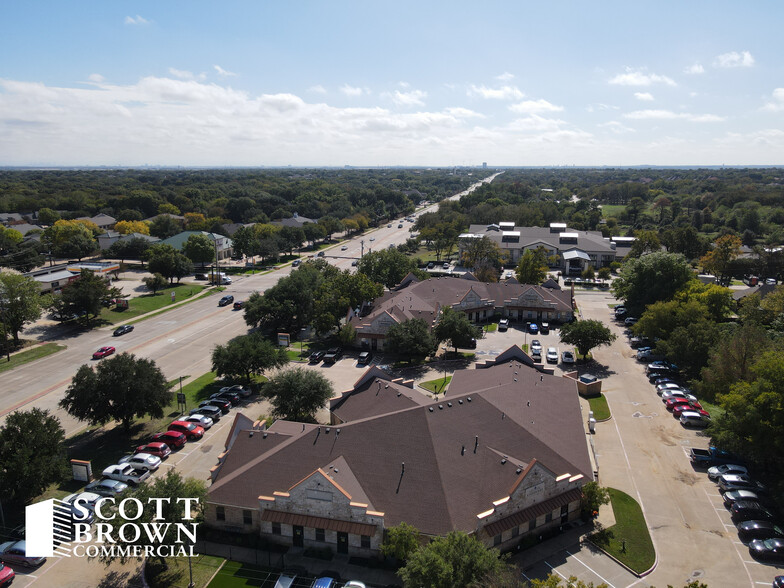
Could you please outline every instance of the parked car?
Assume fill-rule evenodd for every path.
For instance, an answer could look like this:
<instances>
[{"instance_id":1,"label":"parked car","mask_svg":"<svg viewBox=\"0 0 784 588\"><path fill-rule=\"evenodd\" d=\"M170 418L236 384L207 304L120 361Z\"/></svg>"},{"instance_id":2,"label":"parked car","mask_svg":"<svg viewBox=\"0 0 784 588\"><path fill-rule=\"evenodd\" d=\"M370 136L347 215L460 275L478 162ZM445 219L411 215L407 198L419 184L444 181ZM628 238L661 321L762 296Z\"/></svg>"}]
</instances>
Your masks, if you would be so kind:
<instances>
[{"instance_id":1,"label":"parked car","mask_svg":"<svg viewBox=\"0 0 784 588\"><path fill-rule=\"evenodd\" d=\"M739 522L749 520L774 520L774 514L759 502L755 501L740 500L733 503L730 509L731 516L734 522Z\"/></svg>"},{"instance_id":2,"label":"parked car","mask_svg":"<svg viewBox=\"0 0 784 588\"><path fill-rule=\"evenodd\" d=\"M351 264L352 267L354 267L358 266L358 260L353 260Z\"/></svg>"},{"instance_id":3,"label":"parked car","mask_svg":"<svg viewBox=\"0 0 784 588\"><path fill-rule=\"evenodd\" d=\"M549 323L545 322L543 322L540 327L540 333L544 335L549 334L550 328Z\"/></svg>"},{"instance_id":4,"label":"parked car","mask_svg":"<svg viewBox=\"0 0 784 588\"><path fill-rule=\"evenodd\" d=\"M761 497L756 493L749 490L738 490L736 491L726 492L723 497L724 501L724 506L728 508L730 507L736 502L743 500L761 502Z\"/></svg>"},{"instance_id":5,"label":"parked car","mask_svg":"<svg viewBox=\"0 0 784 588\"><path fill-rule=\"evenodd\" d=\"M683 397L674 396L669 398L665 402L665 406L667 410L673 412L675 408L679 407L683 405L687 410L690 408L695 410L699 410L703 408L698 401L693 401L687 398Z\"/></svg>"},{"instance_id":6,"label":"parked car","mask_svg":"<svg viewBox=\"0 0 784 588\"><path fill-rule=\"evenodd\" d=\"M321 257L321 258L325 257L325 252L321 251L320 250L317 254L317 257Z\"/></svg>"},{"instance_id":7,"label":"parked car","mask_svg":"<svg viewBox=\"0 0 784 588\"><path fill-rule=\"evenodd\" d=\"M506 331L508 328L509 324L509 320L505 318L503 318L499 320L498 326L498 330L501 331Z\"/></svg>"},{"instance_id":8,"label":"parked car","mask_svg":"<svg viewBox=\"0 0 784 588\"><path fill-rule=\"evenodd\" d=\"M15 576L14 570L2 563L0 563L0 588L6 588L11 585Z\"/></svg>"},{"instance_id":9,"label":"parked car","mask_svg":"<svg viewBox=\"0 0 784 588\"><path fill-rule=\"evenodd\" d=\"M346 583L343 588L366 588L366 586L363 582L356 580L351 580Z\"/></svg>"},{"instance_id":10,"label":"parked car","mask_svg":"<svg viewBox=\"0 0 784 588\"><path fill-rule=\"evenodd\" d=\"M784 538L784 529L774 522L766 520L747 520L737 524L737 528L739 537L742 541L749 541L753 539Z\"/></svg>"},{"instance_id":11,"label":"parked car","mask_svg":"<svg viewBox=\"0 0 784 588\"><path fill-rule=\"evenodd\" d=\"M164 459L171 454L171 449L165 442L153 442L144 445L138 446L135 451L137 453L144 453Z\"/></svg>"},{"instance_id":12,"label":"parked car","mask_svg":"<svg viewBox=\"0 0 784 588\"><path fill-rule=\"evenodd\" d=\"M752 557L756 559L780 563L784 563L784 540L776 538L762 540L758 539L752 540L749 544L749 551Z\"/></svg>"},{"instance_id":13,"label":"parked car","mask_svg":"<svg viewBox=\"0 0 784 588\"><path fill-rule=\"evenodd\" d=\"M46 561L45 557L26 556L26 545L25 541L11 541L0 544L0 562L28 567L36 567L41 565Z\"/></svg>"},{"instance_id":14,"label":"parked car","mask_svg":"<svg viewBox=\"0 0 784 588\"><path fill-rule=\"evenodd\" d=\"M113 335L114 336L120 336L134 330L134 326L132 325L123 325L114 330Z\"/></svg>"},{"instance_id":15,"label":"parked car","mask_svg":"<svg viewBox=\"0 0 784 588\"><path fill-rule=\"evenodd\" d=\"M531 341L530 348L533 354L534 350L538 350L541 354L542 347L541 343L538 339L534 339Z\"/></svg>"},{"instance_id":16,"label":"parked car","mask_svg":"<svg viewBox=\"0 0 784 588\"><path fill-rule=\"evenodd\" d=\"M218 392L210 395L209 399L220 399L228 401L232 406L236 406L240 404L241 400L240 395L234 392L227 391L225 392Z\"/></svg>"},{"instance_id":17,"label":"parked car","mask_svg":"<svg viewBox=\"0 0 784 588\"><path fill-rule=\"evenodd\" d=\"M680 386L679 382L672 376L665 376L658 378L653 382L654 386L658 386L662 384L668 383L672 383Z\"/></svg>"},{"instance_id":18,"label":"parked car","mask_svg":"<svg viewBox=\"0 0 784 588\"><path fill-rule=\"evenodd\" d=\"M546 354L546 359L548 363L558 363L558 353L555 347L548 347Z\"/></svg>"},{"instance_id":19,"label":"parked car","mask_svg":"<svg viewBox=\"0 0 784 588\"><path fill-rule=\"evenodd\" d=\"M186 436L183 433L175 431L166 431L157 433L152 436L152 440L161 442L167 444L172 449L177 449L183 447L187 440Z\"/></svg>"},{"instance_id":20,"label":"parked car","mask_svg":"<svg viewBox=\"0 0 784 588\"><path fill-rule=\"evenodd\" d=\"M128 484L137 485L150 477L150 471L141 469L135 469L131 464L117 464L106 467L101 474L106 478L113 480L117 480Z\"/></svg>"},{"instance_id":21,"label":"parked car","mask_svg":"<svg viewBox=\"0 0 784 588\"><path fill-rule=\"evenodd\" d=\"M234 299L233 295L227 295L222 297L219 301L218 306L221 307L226 306L234 301Z\"/></svg>"},{"instance_id":22,"label":"parked car","mask_svg":"<svg viewBox=\"0 0 784 588\"><path fill-rule=\"evenodd\" d=\"M562 354L562 363L568 364L572 364L575 363L575 357L573 352L569 351L563 351Z\"/></svg>"},{"instance_id":23,"label":"parked car","mask_svg":"<svg viewBox=\"0 0 784 588\"><path fill-rule=\"evenodd\" d=\"M708 426L710 423L710 418L707 411L685 411L680 414L680 422L682 426L687 427L703 428Z\"/></svg>"},{"instance_id":24,"label":"parked car","mask_svg":"<svg viewBox=\"0 0 784 588\"><path fill-rule=\"evenodd\" d=\"M273 588L293 588L295 580L298 577L294 574L288 573L284 571L278 578Z\"/></svg>"},{"instance_id":25,"label":"parked car","mask_svg":"<svg viewBox=\"0 0 784 588\"><path fill-rule=\"evenodd\" d=\"M218 422L223 414L221 409L215 406L209 405L204 405L191 410L189 414L192 415L204 415L210 418L215 422Z\"/></svg>"},{"instance_id":26,"label":"parked car","mask_svg":"<svg viewBox=\"0 0 784 588\"><path fill-rule=\"evenodd\" d=\"M748 470L745 466L736 464L722 464L708 468L707 473L710 480L715 481L717 480L719 476L726 474L744 474L748 475Z\"/></svg>"},{"instance_id":27,"label":"parked car","mask_svg":"<svg viewBox=\"0 0 784 588\"><path fill-rule=\"evenodd\" d=\"M325 354L325 351L315 351L310 354L309 359L310 363L317 363L323 359Z\"/></svg>"},{"instance_id":28,"label":"parked car","mask_svg":"<svg viewBox=\"0 0 784 588\"><path fill-rule=\"evenodd\" d=\"M97 502L104 497L94 492L77 492L69 495L62 499L62 501L71 505L75 512L77 510L74 505L78 502L78 505L92 511L94 511Z\"/></svg>"},{"instance_id":29,"label":"parked car","mask_svg":"<svg viewBox=\"0 0 784 588\"><path fill-rule=\"evenodd\" d=\"M210 429L213 424L213 420L209 417L202 414L196 413L196 414L178 417L178 420L182 421L195 423L205 429L205 431Z\"/></svg>"},{"instance_id":30,"label":"parked car","mask_svg":"<svg viewBox=\"0 0 784 588\"><path fill-rule=\"evenodd\" d=\"M200 440L204 434L204 428L192 422L182 421L173 421L168 427L168 431L176 431L184 434L189 441Z\"/></svg>"},{"instance_id":31,"label":"parked car","mask_svg":"<svg viewBox=\"0 0 784 588\"><path fill-rule=\"evenodd\" d=\"M106 357L115 353L115 348L110 346L106 346L98 349L92 356L93 359L100 359Z\"/></svg>"},{"instance_id":32,"label":"parked car","mask_svg":"<svg viewBox=\"0 0 784 588\"><path fill-rule=\"evenodd\" d=\"M690 460L694 466L704 468L725 463L742 463L743 459L727 451L713 447L707 449L695 448L691 448L689 454Z\"/></svg>"},{"instance_id":33,"label":"parked car","mask_svg":"<svg viewBox=\"0 0 784 588\"><path fill-rule=\"evenodd\" d=\"M751 490L758 493L767 491L766 490L765 486L749 477L748 475L738 474L728 474L719 476L718 481L719 488L722 493L725 492L737 490Z\"/></svg>"},{"instance_id":34,"label":"parked car","mask_svg":"<svg viewBox=\"0 0 784 588\"><path fill-rule=\"evenodd\" d=\"M772 584L772 588L784 588L784 575L780 575L775 577Z\"/></svg>"},{"instance_id":35,"label":"parked car","mask_svg":"<svg viewBox=\"0 0 784 588\"><path fill-rule=\"evenodd\" d=\"M539 327L537 323L536 323L531 322L528 326L528 330L530 334L538 334L539 332Z\"/></svg>"},{"instance_id":36,"label":"parked car","mask_svg":"<svg viewBox=\"0 0 784 588\"><path fill-rule=\"evenodd\" d=\"M364 351L359 354L358 361L358 363L364 365L368 364L372 359L372 353L369 351Z\"/></svg>"},{"instance_id":37,"label":"parked car","mask_svg":"<svg viewBox=\"0 0 784 588\"><path fill-rule=\"evenodd\" d=\"M639 319L636 317L626 317L624 320L624 324L627 326L632 326L637 323Z\"/></svg>"},{"instance_id":38,"label":"parked car","mask_svg":"<svg viewBox=\"0 0 784 588\"><path fill-rule=\"evenodd\" d=\"M245 301L236 301L235 303L234 301L233 308L235 310L239 310L243 309L245 305Z\"/></svg>"},{"instance_id":39,"label":"parked car","mask_svg":"<svg viewBox=\"0 0 784 588\"><path fill-rule=\"evenodd\" d=\"M113 479L99 479L85 486L85 491L95 493L105 497L114 497L125 492L128 488L128 483Z\"/></svg>"},{"instance_id":40,"label":"parked car","mask_svg":"<svg viewBox=\"0 0 784 588\"><path fill-rule=\"evenodd\" d=\"M212 406L220 409L222 414L228 414L231 407L231 403L229 401L218 398L214 398L203 401L199 404L199 408L206 406Z\"/></svg>"},{"instance_id":41,"label":"parked car","mask_svg":"<svg viewBox=\"0 0 784 588\"><path fill-rule=\"evenodd\" d=\"M118 462L120 464L128 464L137 469L142 469L152 471L156 471L159 467L162 461L160 457L150 454L141 452L130 455L127 455L121 458Z\"/></svg>"},{"instance_id":42,"label":"parked car","mask_svg":"<svg viewBox=\"0 0 784 588\"><path fill-rule=\"evenodd\" d=\"M328 349L326 353L323 358L324 364L333 364L341 358L342 354L342 350L338 347L335 347Z\"/></svg>"},{"instance_id":43,"label":"parked car","mask_svg":"<svg viewBox=\"0 0 784 588\"><path fill-rule=\"evenodd\" d=\"M656 384L655 387L657 394L661 395L665 390L675 389L679 389L683 390L681 384L672 381L668 381L658 384ZM662 379L663 378L658 378L657 381Z\"/></svg>"},{"instance_id":44,"label":"parked car","mask_svg":"<svg viewBox=\"0 0 784 588\"><path fill-rule=\"evenodd\" d=\"M673 416L679 419L682 413L690 410L699 412L704 410L701 406L699 402L686 401L686 402L675 403L672 409ZM685 399L676 398L678 399L669 399L668 402L674 400L678 400L680 401Z\"/></svg>"},{"instance_id":45,"label":"parked car","mask_svg":"<svg viewBox=\"0 0 784 588\"><path fill-rule=\"evenodd\" d=\"M449 262L444 262L442 265L442 269L446 270L450 269L450 265Z\"/></svg>"},{"instance_id":46,"label":"parked car","mask_svg":"<svg viewBox=\"0 0 784 588\"><path fill-rule=\"evenodd\" d=\"M251 396L251 391L239 384L236 384L231 386L223 387L220 390L221 393L226 392L230 392L238 394L241 398L247 398Z\"/></svg>"},{"instance_id":47,"label":"parked car","mask_svg":"<svg viewBox=\"0 0 784 588\"><path fill-rule=\"evenodd\" d=\"M662 398L662 402L665 402L669 399L675 397L684 398L695 403L698 399L693 395L688 393L683 390L677 390L670 389L663 392L661 396Z\"/></svg>"},{"instance_id":48,"label":"parked car","mask_svg":"<svg viewBox=\"0 0 784 588\"><path fill-rule=\"evenodd\" d=\"M429 262L427 265L427 269L432 269L434 268L434 264L433 262Z\"/></svg>"}]
</instances>

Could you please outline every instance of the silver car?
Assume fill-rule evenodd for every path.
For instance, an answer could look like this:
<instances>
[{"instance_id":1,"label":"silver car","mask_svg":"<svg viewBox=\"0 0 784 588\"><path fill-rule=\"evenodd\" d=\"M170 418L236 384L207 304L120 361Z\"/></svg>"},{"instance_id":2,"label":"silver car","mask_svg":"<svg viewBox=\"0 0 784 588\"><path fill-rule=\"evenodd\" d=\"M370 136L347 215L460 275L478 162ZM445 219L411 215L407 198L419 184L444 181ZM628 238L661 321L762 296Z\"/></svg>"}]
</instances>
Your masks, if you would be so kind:
<instances>
[{"instance_id":1,"label":"silver car","mask_svg":"<svg viewBox=\"0 0 784 588\"><path fill-rule=\"evenodd\" d=\"M25 541L10 541L0 544L0 561L9 564L14 564L29 567L35 567L40 565L47 561L45 557L26 556L26 545Z\"/></svg>"},{"instance_id":2,"label":"silver car","mask_svg":"<svg viewBox=\"0 0 784 588\"><path fill-rule=\"evenodd\" d=\"M748 474L748 470L745 466L734 464L723 464L716 466L710 467L707 471L709 479L715 481L720 476L727 474Z\"/></svg>"},{"instance_id":3,"label":"silver car","mask_svg":"<svg viewBox=\"0 0 784 588\"><path fill-rule=\"evenodd\" d=\"M179 419L179 420L188 422L192 422L202 427L206 430L210 429L213 424L213 420L208 416L200 414L194 414L186 417L184 416Z\"/></svg>"},{"instance_id":4,"label":"silver car","mask_svg":"<svg viewBox=\"0 0 784 588\"><path fill-rule=\"evenodd\" d=\"M556 347L548 347L546 354L546 359L548 363L558 363L558 353Z\"/></svg>"},{"instance_id":5,"label":"silver car","mask_svg":"<svg viewBox=\"0 0 784 588\"><path fill-rule=\"evenodd\" d=\"M127 455L120 459L118 463L121 464L130 464L133 468L154 471L158 469L161 463L161 458L147 453L139 453L131 455Z\"/></svg>"}]
</instances>

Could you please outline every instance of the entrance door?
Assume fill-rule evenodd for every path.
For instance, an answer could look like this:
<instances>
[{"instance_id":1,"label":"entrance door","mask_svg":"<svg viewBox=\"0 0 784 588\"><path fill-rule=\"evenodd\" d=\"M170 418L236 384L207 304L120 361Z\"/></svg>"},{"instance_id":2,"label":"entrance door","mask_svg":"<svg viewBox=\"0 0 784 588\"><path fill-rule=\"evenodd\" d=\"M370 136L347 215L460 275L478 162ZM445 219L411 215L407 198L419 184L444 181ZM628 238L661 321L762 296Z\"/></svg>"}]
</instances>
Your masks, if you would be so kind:
<instances>
[{"instance_id":1,"label":"entrance door","mask_svg":"<svg viewBox=\"0 0 784 588\"><path fill-rule=\"evenodd\" d=\"M302 526L293 526L293 545L296 547L304 547L304 531Z\"/></svg>"},{"instance_id":2,"label":"entrance door","mask_svg":"<svg viewBox=\"0 0 784 588\"><path fill-rule=\"evenodd\" d=\"M378 346L378 340L374 338L372 339L371 340L371 349L373 350L377 350Z\"/></svg>"},{"instance_id":3,"label":"entrance door","mask_svg":"<svg viewBox=\"0 0 784 588\"><path fill-rule=\"evenodd\" d=\"M348 554L348 533L342 532L337 532L337 553Z\"/></svg>"}]
</instances>

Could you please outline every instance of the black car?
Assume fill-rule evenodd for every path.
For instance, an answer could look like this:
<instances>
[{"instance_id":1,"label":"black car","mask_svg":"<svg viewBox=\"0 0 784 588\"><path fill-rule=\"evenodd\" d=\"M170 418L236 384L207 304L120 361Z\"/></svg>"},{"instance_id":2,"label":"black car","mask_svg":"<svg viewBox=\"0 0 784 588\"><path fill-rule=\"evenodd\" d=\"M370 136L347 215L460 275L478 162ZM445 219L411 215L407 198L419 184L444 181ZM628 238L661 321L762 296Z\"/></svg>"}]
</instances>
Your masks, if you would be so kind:
<instances>
[{"instance_id":1,"label":"black car","mask_svg":"<svg viewBox=\"0 0 784 588\"><path fill-rule=\"evenodd\" d=\"M218 304L218 306L222 307L230 304L234 301L234 297L231 295L226 295L221 298Z\"/></svg>"},{"instance_id":2,"label":"black car","mask_svg":"<svg viewBox=\"0 0 784 588\"><path fill-rule=\"evenodd\" d=\"M231 403L227 400L215 398L213 399L209 399L200 403L199 407L209 406L213 406L219 408L222 414L226 414L230 411Z\"/></svg>"},{"instance_id":3,"label":"black car","mask_svg":"<svg viewBox=\"0 0 784 588\"><path fill-rule=\"evenodd\" d=\"M326 354L324 355L323 360L325 364L330 364L334 363L339 360L342 355L342 351L339 347L335 347L327 350Z\"/></svg>"},{"instance_id":4,"label":"black car","mask_svg":"<svg viewBox=\"0 0 784 588\"><path fill-rule=\"evenodd\" d=\"M243 301L236 301L238 302L234 302L233 307L234 310L240 310L244 308L245 304L245 302Z\"/></svg>"},{"instance_id":5,"label":"black car","mask_svg":"<svg viewBox=\"0 0 784 588\"><path fill-rule=\"evenodd\" d=\"M771 539L762 540L756 539L750 542L749 547L749 551L752 557L756 559L774 562L784 562L784 539Z\"/></svg>"},{"instance_id":6,"label":"black car","mask_svg":"<svg viewBox=\"0 0 784 588\"><path fill-rule=\"evenodd\" d=\"M324 351L315 351L310 354L309 359L310 363L317 363L321 361L324 357L325 353Z\"/></svg>"},{"instance_id":7,"label":"black car","mask_svg":"<svg viewBox=\"0 0 784 588\"><path fill-rule=\"evenodd\" d=\"M209 405L205 405L191 410L190 413L192 415L196 414L200 414L211 418L214 422L218 422L220 419L222 414L222 410L216 406Z\"/></svg>"},{"instance_id":8,"label":"black car","mask_svg":"<svg viewBox=\"0 0 784 588\"><path fill-rule=\"evenodd\" d=\"M756 501L741 500L733 503L730 510L733 521L760 520L773 520L774 516L772 512Z\"/></svg>"},{"instance_id":9,"label":"black car","mask_svg":"<svg viewBox=\"0 0 784 588\"><path fill-rule=\"evenodd\" d=\"M784 538L784 529L772 521L764 520L747 520L742 522L738 523L737 527L739 538L743 541L749 541L753 539Z\"/></svg>"},{"instance_id":10,"label":"black car","mask_svg":"<svg viewBox=\"0 0 784 588\"><path fill-rule=\"evenodd\" d=\"M542 322L539 329L540 334L549 334L550 330L549 323L545 322Z\"/></svg>"},{"instance_id":11,"label":"black car","mask_svg":"<svg viewBox=\"0 0 784 588\"><path fill-rule=\"evenodd\" d=\"M126 333L130 332L134 330L134 326L132 325L123 325L119 327L113 332L114 337L115 336L120 336Z\"/></svg>"},{"instance_id":12,"label":"black car","mask_svg":"<svg viewBox=\"0 0 784 588\"><path fill-rule=\"evenodd\" d=\"M784 588L784 575L779 575L774 578L772 585L773 588Z\"/></svg>"},{"instance_id":13,"label":"black car","mask_svg":"<svg viewBox=\"0 0 784 588\"><path fill-rule=\"evenodd\" d=\"M238 405L241 401L240 395L232 392L221 392L215 393L210 396L210 399L221 399L226 400L230 402L232 406Z\"/></svg>"},{"instance_id":14,"label":"black car","mask_svg":"<svg viewBox=\"0 0 784 588\"><path fill-rule=\"evenodd\" d=\"M369 351L364 351L359 354L358 360L358 364L368 364L372 359L372 353Z\"/></svg>"}]
</instances>

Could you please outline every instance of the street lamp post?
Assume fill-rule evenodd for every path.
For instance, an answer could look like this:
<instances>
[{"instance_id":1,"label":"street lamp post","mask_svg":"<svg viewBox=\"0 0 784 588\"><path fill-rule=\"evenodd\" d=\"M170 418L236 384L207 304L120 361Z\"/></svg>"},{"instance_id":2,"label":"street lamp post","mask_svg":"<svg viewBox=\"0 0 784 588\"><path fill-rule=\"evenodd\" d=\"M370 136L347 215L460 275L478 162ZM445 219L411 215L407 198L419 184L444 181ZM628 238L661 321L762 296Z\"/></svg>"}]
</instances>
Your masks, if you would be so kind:
<instances>
[{"instance_id":1,"label":"street lamp post","mask_svg":"<svg viewBox=\"0 0 784 588\"><path fill-rule=\"evenodd\" d=\"M300 359L302 359L303 355L303 339L305 334L307 330L304 326L300 331Z\"/></svg>"}]
</instances>

